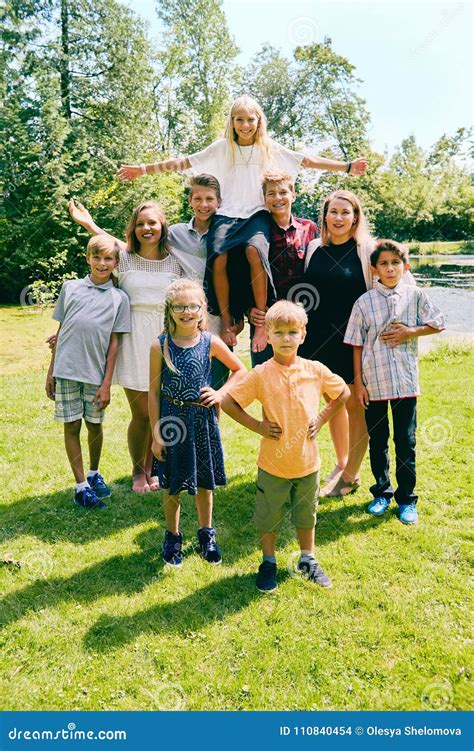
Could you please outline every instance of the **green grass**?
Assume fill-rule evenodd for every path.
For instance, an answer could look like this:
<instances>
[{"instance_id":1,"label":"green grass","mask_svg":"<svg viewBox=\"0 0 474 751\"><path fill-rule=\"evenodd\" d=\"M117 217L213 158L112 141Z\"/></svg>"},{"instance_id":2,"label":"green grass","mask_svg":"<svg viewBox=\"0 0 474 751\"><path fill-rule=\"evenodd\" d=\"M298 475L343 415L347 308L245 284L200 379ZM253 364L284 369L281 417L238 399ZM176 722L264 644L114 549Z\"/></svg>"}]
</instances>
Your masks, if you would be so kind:
<instances>
[{"instance_id":1,"label":"green grass","mask_svg":"<svg viewBox=\"0 0 474 751\"><path fill-rule=\"evenodd\" d=\"M11 308L0 311L10 335L11 358L2 386L5 418L0 550L22 561L22 569L0 565L1 606L2 709L230 710L317 709L468 709L471 705L469 652L468 517L470 467L466 389L473 372L472 351L465 347L442 349L422 359L418 449L420 524L413 528L401 525L393 512L381 519L370 518L365 511L371 478L366 459L362 472L363 490L345 500L322 501L317 522L318 559L334 581L333 590L322 590L290 574L297 546L289 523L281 531L278 548L279 588L273 597L260 595L255 588L255 572L261 559L252 518L257 437L224 418L222 424L229 484L215 494L215 520L224 557L223 566L213 568L200 559L194 548L196 519L191 497L183 497L183 526L187 557L181 571L164 571L159 553L164 527L159 493L141 497L130 492L129 465L125 439L128 411L122 392L116 389L107 415L103 471L114 491L107 512L87 513L71 503L72 481L62 444L61 427L52 420L52 405L42 392L47 360L38 344L51 329L43 317ZM333 466L333 457L327 430L320 440L324 472Z\"/></svg>"},{"instance_id":2,"label":"green grass","mask_svg":"<svg viewBox=\"0 0 474 751\"><path fill-rule=\"evenodd\" d=\"M427 242L422 242L414 241L408 243L411 255L450 255L457 254L470 255L474 254L474 241L463 241L447 242L443 241Z\"/></svg>"}]
</instances>

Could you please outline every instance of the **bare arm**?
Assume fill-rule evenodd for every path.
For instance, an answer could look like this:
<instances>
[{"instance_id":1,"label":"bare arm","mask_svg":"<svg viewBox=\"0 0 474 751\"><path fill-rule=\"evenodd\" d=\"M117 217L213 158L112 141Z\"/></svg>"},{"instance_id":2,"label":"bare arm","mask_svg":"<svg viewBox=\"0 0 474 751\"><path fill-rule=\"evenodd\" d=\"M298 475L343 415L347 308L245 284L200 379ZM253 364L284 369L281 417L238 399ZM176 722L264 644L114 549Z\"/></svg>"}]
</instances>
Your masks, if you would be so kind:
<instances>
[{"instance_id":1,"label":"bare arm","mask_svg":"<svg viewBox=\"0 0 474 751\"><path fill-rule=\"evenodd\" d=\"M368 165L367 159L360 157L350 162L345 162L334 160L319 156L315 157L305 156L301 164L302 167L324 170L348 172L347 171L350 164L349 174L354 175L361 175L365 173Z\"/></svg>"},{"instance_id":2,"label":"bare arm","mask_svg":"<svg viewBox=\"0 0 474 751\"><path fill-rule=\"evenodd\" d=\"M320 430L324 424L326 424L333 416L348 400L351 394L348 386L345 384L343 389L337 398L330 400L319 414L314 422L310 425L309 437L314 438Z\"/></svg>"},{"instance_id":3,"label":"bare arm","mask_svg":"<svg viewBox=\"0 0 474 751\"><path fill-rule=\"evenodd\" d=\"M221 406L224 412L237 422L252 431L264 437L270 438L278 440L282 432L277 423L272 423L265 419L258 421L250 415L235 401L231 395L227 394L222 401Z\"/></svg>"},{"instance_id":4,"label":"bare arm","mask_svg":"<svg viewBox=\"0 0 474 751\"><path fill-rule=\"evenodd\" d=\"M362 407L367 408L369 401L369 396L362 379L362 354L363 348L360 346L353 346L354 383L355 389L355 396L356 400Z\"/></svg>"},{"instance_id":5,"label":"bare arm","mask_svg":"<svg viewBox=\"0 0 474 751\"><path fill-rule=\"evenodd\" d=\"M85 228L93 236L104 234L112 237L122 248L126 248L126 244L122 241L106 232L95 223L89 211L85 208L83 204L79 202L75 203L73 199L68 200L68 209L71 216L74 221Z\"/></svg>"},{"instance_id":6,"label":"bare arm","mask_svg":"<svg viewBox=\"0 0 474 751\"><path fill-rule=\"evenodd\" d=\"M232 386L244 376L247 371L244 365L240 360L224 343L219 337L212 335L210 355L217 358L221 362L231 371L231 375L223 386L217 391L208 386L201 389L200 396L200 401L204 404L209 407L215 404L220 404L222 400Z\"/></svg>"},{"instance_id":7,"label":"bare arm","mask_svg":"<svg viewBox=\"0 0 474 751\"><path fill-rule=\"evenodd\" d=\"M148 174L182 171L192 168L188 156L172 159L166 160L156 163L136 165L122 165L117 172L119 179L126 181L131 181Z\"/></svg>"},{"instance_id":8,"label":"bare arm","mask_svg":"<svg viewBox=\"0 0 474 751\"><path fill-rule=\"evenodd\" d=\"M108 351L107 350L106 365L104 378L100 387L96 393L93 401L98 404L99 409L103 410L110 404L110 389L118 351L119 343L119 334L114 332L111 335Z\"/></svg>"},{"instance_id":9,"label":"bare arm","mask_svg":"<svg viewBox=\"0 0 474 751\"><path fill-rule=\"evenodd\" d=\"M46 379L45 388L48 399L55 400L55 379L53 376L54 365L55 359L55 347L53 348L50 347L51 351L51 357ZM60 331L61 325L59 325L58 329L54 337L56 342Z\"/></svg>"},{"instance_id":10,"label":"bare arm","mask_svg":"<svg viewBox=\"0 0 474 751\"><path fill-rule=\"evenodd\" d=\"M158 460L164 460L165 445L162 439L159 427L160 415L160 397L162 366L162 354L160 342L156 341L151 345L150 352L150 384L148 394L148 404L150 424L152 433L152 451Z\"/></svg>"}]
</instances>

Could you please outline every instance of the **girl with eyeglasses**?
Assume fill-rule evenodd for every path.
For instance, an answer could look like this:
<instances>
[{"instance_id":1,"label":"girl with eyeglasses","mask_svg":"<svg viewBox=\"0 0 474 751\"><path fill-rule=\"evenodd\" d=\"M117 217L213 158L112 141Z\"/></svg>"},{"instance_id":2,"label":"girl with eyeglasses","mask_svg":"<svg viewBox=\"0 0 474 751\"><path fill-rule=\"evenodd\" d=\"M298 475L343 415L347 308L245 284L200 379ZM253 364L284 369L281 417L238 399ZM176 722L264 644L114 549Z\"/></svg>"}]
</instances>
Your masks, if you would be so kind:
<instances>
[{"instance_id":1,"label":"girl with eyeglasses","mask_svg":"<svg viewBox=\"0 0 474 751\"><path fill-rule=\"evenodd\" d=\"M191 280L179 279L167 288L164 304L164 329L159 338L152 344L150 352L150 383L148 400L154 460L153 473L157 475L162 489L166 526L163 548L163 559L169 566L178 567L182 565L182 534L179 528L180 514L180 492L186 492L195 496L198 519L198 542L201 555L211 564L221 564L222 557L216 542L216 532L212 525L213 491L217 486L226 484L223 455L218 423L218 408L225 394L245 373L245 367L220 338L206 331L207 301L201 285ZM211 360L214 356L231 371L230 378L219 390L211 388Z\"/></svg>"}]
</instances>

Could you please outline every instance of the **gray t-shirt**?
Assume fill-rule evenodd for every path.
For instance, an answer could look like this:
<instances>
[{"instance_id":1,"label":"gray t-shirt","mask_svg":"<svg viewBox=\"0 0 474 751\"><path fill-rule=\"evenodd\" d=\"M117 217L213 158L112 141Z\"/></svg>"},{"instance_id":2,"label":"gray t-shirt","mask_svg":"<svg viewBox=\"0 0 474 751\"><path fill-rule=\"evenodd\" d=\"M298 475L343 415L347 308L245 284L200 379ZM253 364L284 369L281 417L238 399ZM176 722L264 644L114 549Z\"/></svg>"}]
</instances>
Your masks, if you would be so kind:
<instances>
[{"instance_id":1,"label":"gray t-shirt","mask_svg":"<svg viewBox=\"0 0 474 751\"><path fill-rule=\"evenodd\" d=\"M102 285L95 285L87 275L86 278L68 281L63 284L52 318L62 323L56 347L53 376L100 386L104 378L107 353L112 333L127 333L131 331L130 309L128 296L121 290L114 287L111 280Z\"/></svg>"},{"instance_id":2,"label":"gray t-shirt","mask_svg":"<svg viewBox=\"0 0 474 751\"><path fill-rule=\"evenodd\" d=\"M205 272L207 252L207 231L200 236L194 228L194 219L187 223L180 223L173 225L169 228L169 240L171 247L171 253L177 260L188 278L194 279L202 284Z\"/></svg>"}]
</instances>

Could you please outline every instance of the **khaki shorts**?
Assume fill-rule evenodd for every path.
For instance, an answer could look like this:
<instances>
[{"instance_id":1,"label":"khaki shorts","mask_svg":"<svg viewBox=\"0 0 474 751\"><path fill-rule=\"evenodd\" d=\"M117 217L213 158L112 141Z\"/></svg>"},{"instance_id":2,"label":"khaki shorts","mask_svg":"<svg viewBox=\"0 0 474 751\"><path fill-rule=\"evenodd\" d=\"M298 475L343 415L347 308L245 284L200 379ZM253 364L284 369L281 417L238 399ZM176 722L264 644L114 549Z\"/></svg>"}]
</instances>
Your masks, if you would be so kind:
<instances>
[{"instance_id":1,"label":"khaki shorts","mask_svg":"<svg viewBox=\"0 0 474 751\"><path fill-rule=\"evenodd\" d=\"M259 468L256 482L257 490L254 520L258 529L267 532L276 531L283 519L285 505L289 497L291 506L291 519L294 526L298 528L307 529L313 528L316 523L316 511L318 502L319 482L319 470L304 477L288 479L277 477Z\"/></svg>"},{"instance_id":2,"label":"khaki shorts","mask_svg":"<svg viewBox=\"0 0 474 751\"><path fill-rule=\"evenodd\" d=\"M100 385L89 384L67 379L59 378L55 378L55 413L54 417L56 421L67 423L84 418L87 421L93 423L102 423L105 411L99 409L97 405L93 402L94 397Z\"/></svg>"}]
</instances>

